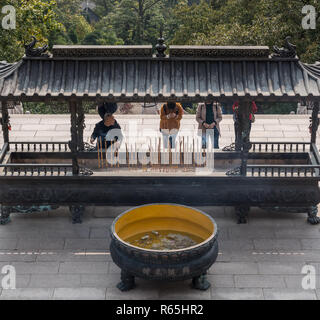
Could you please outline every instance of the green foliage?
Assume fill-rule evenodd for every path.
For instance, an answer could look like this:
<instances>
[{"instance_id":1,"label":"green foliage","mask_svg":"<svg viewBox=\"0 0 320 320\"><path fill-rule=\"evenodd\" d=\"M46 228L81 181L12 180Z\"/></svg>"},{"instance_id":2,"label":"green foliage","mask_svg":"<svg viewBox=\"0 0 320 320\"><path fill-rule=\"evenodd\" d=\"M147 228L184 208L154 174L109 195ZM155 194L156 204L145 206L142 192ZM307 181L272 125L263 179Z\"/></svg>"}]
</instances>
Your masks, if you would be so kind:
<instances>
[{"instance_id":1,"label":"green foliage","mask_svg":"<svg viewBox=\"0 0 320 320\"><path fill-rule=\"evenodd\" d=\"M97 0L93 1L96 7L94 11L98 16L102 17L106 16L114 10L117 1L115 0Z\"/></svg>"},{"instance_id":2,"label":"green foliage","mask_svg":"<svg viewBox=\"0 0 320 320\"><path fill-rule=\"evenodd\" d=\"M24 113L29 112L32 114L69 114L69 108L67 103L60 102L42 103L43 102L37 103L25 102L24 104L23 102ZM90 102L83 102L83 106L85 113L95 113L95 109L96 105L94 103Z\"/></svg>"},{"instance_id":3,"label":"green foliage","mask_svg":"<svg viewBox=\"0 0 320 320\"><path fill-rule=\"evenodd\" d=\"M297 103L260 103L258 104L259 108L258 114L289 114L292 112L296 113L297 109Z\"/></svg>"},{"instance_id":4,"label":"green foliage","mask_svg":"<svg viewBox=\"0 0 320 320\"><path fill-rule=\"evenodd\" d=\"M291 36L291 42L297 45L297 51L302 61L311 63L320 59L320 22L318 18L317 30L303 30L301 23L303 16L301 11L303 6L308 4L315 6L318 14L320 13L320 1L316 0L200 0L90 0L96 6L91 8L99 18L99 22L91 23L87 21L84 13L81 9L82 0L0 0L0 8L9 3L16 8L17 16L17 30L0 30L0 60L15 61L21 58L24 53L23 44L31 41L30 36L35 35L39 41L39 46L48 43L50 48L55 44L122 45L156 44L161 28L167 44L186 45L264 45L271 47L275 45L282 46L286 36ZM31 112L50 113L69 113L66 105L60 104L24 103L25 108ZM275 104L260 104L259 112L287 114L296 110L296 104ZM196 105L186 110L190 113L195 113Z\"/></svg>"},{"instance_id":5,"label":"green foliage","mask_svg":"<svg viewBox=\"0 0 320 320\"><path fill-rule=\"evenodd\" d=\"M57 14L57 20L63 25L63 29L52 32L49 37L49 44L51 48L54 45L74 44L78 44L82 42L89 33L93 32L93 26L90 25L82 14L81 10L81 6L82 0L58 0L55 10Z\"/></svg>"},{"instance_id":6,"label":"green foliage","mask_svg":"<svg viewBox=\"0 0 320 320\"><path fill-rule=\"evenodd\" d=\"M16 29L6 30L1 29L0 36L0 60L5 60L10 62L14 62L22 57L24 53L24 49L23 44L31 42L30 36L33 35L39 40L39 46L48 43L48 38L50 34L64 28L57 20L56 5L56 1L34 0L0 0L0 8L6 5L12 5L16 10ZM1 21L4 15L0 13Z\"/></svg>"},{"instance_id":7,"label":"green foliage","mask_svg":"<svg viewBox=\"0 0 320 320\"><path fill-rule=\"evenodd\" d=\"M313 4L316 8L317 12L320 12L320 1L284 0L280 1L276 0L252 1L248 0L231 0L221 1L216 5L212 5L207 1L201 0L199 4L189 5L187 0L181 0L174 10L174 14L179 26L171 43L179 44L202 45L267 45L271 47L274 45L282 46L286 36L292 36L291 42L296 44L299 55L302 60L308 62L313 62L320 57L320 25L318 22L316 30L304 30L301 25L302 17L302 9L305 4Z\"/></svg>"},{"instance_id":8,"label":"green foliage","mask_svg":"<svg viewBox=\"0 0 320 320\"><path fill-rule=\"evenodd\" d=\"M116 3L115 8L107 17L108 22L112 25L118 37L123 39L124 44L132 45L151 44L149 43L155 44L159 34L160 27L164 22L164 18L162 13L164 10L164 0L123 0Z\"/></svg>"},{"instance_id":9,"label":"green foliage","mask_svg":"<svg viewBox=\"0 0 320 320\"><path fill-rule=\"evenodd\" d=\"M105 17L99 21L96 25L94 31L86 35L86 36L82 42L82 44L87 45L121 45L125 42L120 38L118 37L116 32L109 20L109 17Z\"/></svg>"},{"instance_id":10,"label":"green foliage","mask_svg":"<svg viewBox=\"0 0 320 320\"><path fill-rule=\"evenodd\" d=\"M257 103L258 109L258 114L289 114L292 112L296 113L297 109L297 103L259 103L261 102ZM225 114L233 114L232 105L232 103L223 103L222 105L224 113ZM196 114L197 108L197 104L192 104L192 107L187 107L186 110L189 114Z\"/></svg>"}]
</instances>

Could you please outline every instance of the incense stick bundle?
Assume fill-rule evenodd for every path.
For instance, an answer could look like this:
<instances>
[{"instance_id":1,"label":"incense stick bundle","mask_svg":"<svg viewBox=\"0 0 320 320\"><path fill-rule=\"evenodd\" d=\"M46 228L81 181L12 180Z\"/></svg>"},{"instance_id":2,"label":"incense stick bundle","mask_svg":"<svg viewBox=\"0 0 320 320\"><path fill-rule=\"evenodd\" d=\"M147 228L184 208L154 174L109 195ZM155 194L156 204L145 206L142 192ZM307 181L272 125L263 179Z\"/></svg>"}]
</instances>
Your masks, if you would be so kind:
<instances>
[{"instance_id":1,"label":"incense stick bundle","mask_svg":"<svg viewBox=\"0 0 320 320\"><path fill-rule=\"evenodd\" d=\"M160 166L161 168L161 137L159 137L158 148L158 163Z\"/></svg>"},{"instance_id":2,"label":"incense stick bundle","mask_svg":"<svg viewBox=\"0 0 320 320\"><path fill-rule=\"evenodd\" d=\"M97 145L98 159L98 168L100 168L100 152L99 145L99 141L97 138Z\"/></svg>"},{"instance_id":3,"label":"incense stick bundle","mask_svg":"<svg viewBox=\"0 0 320 320\"><path fill-rule=\"evenodd\" d=\"M110 147L111 149L111 166L113 169L113 143L112 142Z\"/></svg>"},{"instance_id":4,"label":"incense stick bundle","mask_svg":"<svg viewBox=\"0 0 320 320\"><path fill-rule=\"evenodd\" d=\"M108 163L107 158L107 143L105 139L105 166L107 169L107 161Z\"/></svg>"},{"instance_id":5,"label":"incense stick bundle","mask_svg":"<svg viewBox=\"0 0 320 320\"><path fill-rule=\"evenodd\" d=\"M169 137L168 141L168 145L169 159L169 165L172 165L172 161L171 146L171 142Z\"/></svg>"},{"instance_id":6,"label":"incense stick bundle","mask_svg":"<svg viewBox=\"0 0 320 320\"><path fill-rule=\"evenodd\" d=\"M129 156L127 143L125 143L126 153L126 165L130 166L129 165Z\"/></svg>"},{"instance_id":7,"label":"incense stick bundle","mask_svg":"<svg viewBox=\"0 0 320 320\"><path fill-rule=\"evenodd\" d=\"M193 150L192 161L194 168L195 166L195 150L194 137L193 140Z\"/></svg>"},{"instance_id":8,"label":"incense stick bundle","mask_svg":"<svg viewBox=\"0 0 320 320\"><path fill-rule=\"evenodd\" d=\"M103 154L102 143L102 139L100 136L100 151L101 155L100 153L101 159L101 168L103 168Z\"/></svg>"}]
</instances>

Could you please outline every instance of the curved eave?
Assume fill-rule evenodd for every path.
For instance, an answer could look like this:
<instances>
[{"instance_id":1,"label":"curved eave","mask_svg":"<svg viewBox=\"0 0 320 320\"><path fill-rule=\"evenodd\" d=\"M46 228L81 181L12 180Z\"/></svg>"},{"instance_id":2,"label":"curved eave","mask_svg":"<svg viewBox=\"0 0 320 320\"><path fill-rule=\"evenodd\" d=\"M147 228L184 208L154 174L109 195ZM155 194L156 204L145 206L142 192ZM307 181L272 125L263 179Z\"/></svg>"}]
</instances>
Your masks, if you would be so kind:
<instances>
[{"instance_id":1,"label":"curved eave","mask_svg":"<svg viewBox=\"0 0 320 320\"><path fill-rule=\"evenodd\" d=\"M320 79L308 68L297 59L252 58L244 59L234 59L230 58L220 59L170 58L159 59L155 58L139 58L90 59L72 59L42 58L24 59L13 67L0 81L0 100L16 100L33 101L56 100L95 100L100 99L121 102L131 101L135 102L172 100L198 102L206 99L227 100L248 99L268 102L279 101L288 102L306 99L315 100L320 100Z\"/></svg>"}]
</instances>

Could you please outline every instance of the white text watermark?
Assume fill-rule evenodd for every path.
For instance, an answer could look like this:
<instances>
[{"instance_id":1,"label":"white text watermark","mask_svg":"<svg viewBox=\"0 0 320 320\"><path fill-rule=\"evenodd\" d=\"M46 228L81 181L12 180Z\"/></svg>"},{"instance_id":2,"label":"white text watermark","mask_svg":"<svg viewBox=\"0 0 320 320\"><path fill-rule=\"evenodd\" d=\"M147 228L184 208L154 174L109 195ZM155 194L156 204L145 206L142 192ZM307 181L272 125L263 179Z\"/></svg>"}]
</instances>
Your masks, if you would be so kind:
<instances>
[{"instance_id":1,"label":"white text watermark","mask_svg":"<svg viewBox=\"0 0 320 320\"><path fill-rule=\"evenodd\" d=\"M16 29L16 12L15 8L11 5L7 5L1 8L1 13L5 15L1 20L1 24L3 29L8 30Z\"/></svg>"}]
</instances>

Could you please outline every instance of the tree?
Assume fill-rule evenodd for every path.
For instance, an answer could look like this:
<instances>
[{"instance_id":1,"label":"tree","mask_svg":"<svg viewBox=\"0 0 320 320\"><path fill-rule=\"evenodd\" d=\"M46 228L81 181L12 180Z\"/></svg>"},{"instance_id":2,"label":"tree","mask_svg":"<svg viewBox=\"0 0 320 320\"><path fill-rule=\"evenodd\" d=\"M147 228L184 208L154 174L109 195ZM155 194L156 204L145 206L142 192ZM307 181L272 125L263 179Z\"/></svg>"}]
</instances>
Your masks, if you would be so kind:
<instances>
[{"instance_id":1,"label":"tree","mask_svg":"<svg viewBox=\"0 0 320 320\"><path fill-rule=\"evenodd\" d=\"M110 25L108 21L108 17L105 17L99 21L96 25L94 31L86 35L86 36L82 42L82 44L87 45L121 45L124 43L122 39L117 37L117 35L112 25Z\"/></svg>"},{"instance_id":2,"label":"tree","mask_svg":"<svg viewBox=\"0 0 320 320\"><path fill-rule=\"evenodd\" d=\"M51 48L55 44L77 44L82 42L87 35L93 32L93 26L90 25L82 14L81 10L81 6L82 0L57 0L57 7L56 5L55 10L57 17L57 19L64 27L60 30L52 32L49 37L49 44Z\"/></svg>"},{"instance_id":3,"label":"tree","mask_svg":"<svg viewBox=\"0 0 320 320\"><path fill-rule=\"evenodd\" d=\"M216 5L212 5L207 1L201 0L199 4L195 4L189 6L187 0L181 0L174 11L175 20L178 22L179 27L174 35L173 42L177 44L220 45L267 45L271 47L274 45L278 45L282 46L286 36L292 36L291 42L295 43L301 59L307 62L312 62L319 58L320 53L319 43L320 41L319 22L316 30L304 30L301 26L303 5L312 4L316 7L318 13L320 10L320 5L319 1L313 1L291 0L266 0L262 1L240 0L236 0L216 1Z\"/></svg>"},{"instance_id":4,"label":"tree","mask_svg":"<svg viewBox=\"0 0 320 320\"><path fill-rule=\"evenodd\" d=\"M117 1L115 0L93 0L92 2L95 6L94 11L98 16L102 17L106 16L113 11Z\"/></svg>"},{"instance_id":5,"label":"tree","mask_svg":"<svg viewBox=\"0 0 320 320\"><path fill-rule=\"evenodd\" d=\"M109 15L110 23L114 28L117 33L117 36L123 40L125 44L146 44L155 43L159 35L160 26L165 23L162 13L164 2L163 0L123 0L117 4L114 11L114 12Z\"/></svg>"},{"instance_id":6,"label":"tree","mask_svg":"<svg viewBox=\"0 0 320 320\"><path fill-rule=\"evenodd\" d=\"M1 30L0 35L0 60L6 60L10 62L16 61L22 57L24 53L24 44L31 42L30 36L33 35L39 40L39 46L48 43L48 37L50 33L59 30L64 27L56 20L58 19L54 10L56 6L56 1L34 0L0 0L0 8L6 5L12 5L16 11L16 29L5 30ZM0 19L2 19L4 15L0 15Z\"/></svg>"}]
</instances>

